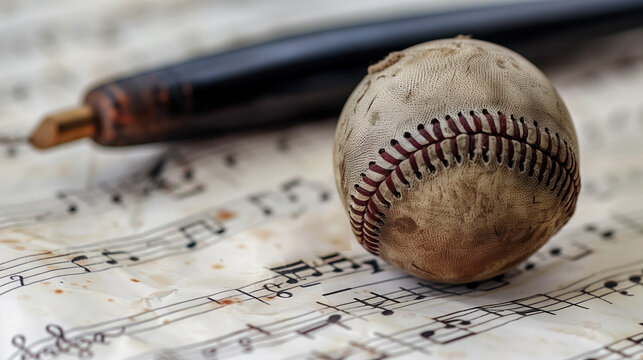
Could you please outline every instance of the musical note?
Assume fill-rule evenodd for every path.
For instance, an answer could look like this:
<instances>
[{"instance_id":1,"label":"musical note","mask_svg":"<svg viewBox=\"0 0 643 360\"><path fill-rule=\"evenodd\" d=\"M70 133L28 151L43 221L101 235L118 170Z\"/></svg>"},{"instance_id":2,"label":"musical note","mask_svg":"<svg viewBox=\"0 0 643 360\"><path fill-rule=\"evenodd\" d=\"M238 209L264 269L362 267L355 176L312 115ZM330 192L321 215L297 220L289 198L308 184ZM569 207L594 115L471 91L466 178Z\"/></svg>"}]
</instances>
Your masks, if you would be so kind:
<instances>
[{"instance_id":1,"label":"musical note","mask_svg":"<svg viewBox=\"0 0 643 360\"><path fill-rule=\"evenodd\" d=\"M451 319L444 321L440 321L440 326L434 328L429 330L425 330L419 333L419 336L427 340L440 344L444 344L463 339L473 335L474 333L467 330L466 327L472 324L469 320L457 319ZM444 339L448 336L448 340Z\"/></svg>"},{"instance_id":2,"label":"musical note","mask_svg":"<svg viewBox=\"0 0 643 360\"><path fill-rule=\"evenodd\" d=\"M355 301L357 301L374 309L378 309L382 310L381 314L385 316L394 315L394 310L386 309L383 305L389 302L396 304L399 304L399 301L376 293L371 291L370 294L374 296L364 299L354 298Z\"/></svg>"},{"instance_id":3,"label":"musical note","mask_svg":"<svg viewBox=\"0 0 643 360\"><path fill-rule=\"evenodd\" d=\"M56 195L57 199L58 199L65 203L67 207L67 212L70 214L74 214L78 212L78 207L77 203L71 200L67 194L63 192L60 192Z\"/></svg>"},{"instance_id":4,"label":"musical note","mask_svg":"<svg viewBox=\"0 0 643 360\"><path fill-rule=\"evenodd\" d=\"M288 194L288 198L293 202L298 200L298 196L297 195L293 190L300 186L301 186L301 180L299 179L294 179L290 181L285 183L282 187L283 191Z\"/></svg>"},{"instance_id":5,"label":"musical note","mask_svg":"<svg viewBox=\"0 0 643 360\"><path fill-rule=\"evenodd\" d=\"M341 322L342 316L338 314L334 314L329 316L326 320L319 324L314 325L311 327L301 330L297 330L297 334L298 333L307 337L314 338L310 334L314 332L318 331L328 326L333 324L338 325L346 329L351 330L348 326L342 324Z\"/></svg>"},{"instance_id":6,"label":"musical note","mask_svg":"<svg viewBox=\"0 0 643 360\"><path fill-rule=\"evenodd\" d=\"M327 202L331 197L331 192L325 187L319 186L319 184L308 182L303 182L300 178L296 178L292 180L285 183L282 187L283 190L287 195L292 202L296 201L303 195L310 196L316 192L318 197L318 201L323 202ZM299 194L302 190L304 194ZM304 188L310 188L308 190Z\"/></svg>"},{"instance_id":7,"label":"musical note","mask_svg":"<svg viewBox=\"0 0 643 360\"><path fill-rule=\"evenodd\" d=\"M267 283L263 285L264 289L265 289L271 292L275 293L275 296L283 298L289 298L293 296L292 292L287 291L281 289L281 284L269 283Z\"/></svg>"},{"instance_id":8,"label":"musical note","mask_svg":"<svg viewBox=\"0 0 643 360\"><path fill-rule=\"evenodd\" d=\"M594 225L590 224L585 227L585 230L591 233L595 233L599 235L601 237L606 240L611 240L614 236L614 230L610 229L600 230Z\"/></svg>"},{"instance_id":9,"label":"musical note","mask_svg":"<svg viewBox=\"0 0 643 360\"><path fill-rule=\"evenodd\" d=\"M250 202L260 209L263 213L263 214L267 216L271 216L274 212L272 208L266 205L262 200L262 199L266 195L260 194L256 195L249 197Z\"/></svg>"},{"instance_id":10,"label":"musical note","mask_svg":"<svg viewBox=\"0 0 643 360\"><path fill-rule=\"evenodd\" d=\"M553 248L549 250L549 255L553 257L561 256L566 259L570 261L577 261L582 259L594 253L594 250L586 245L581 243L572 242L563 246L558 246Z\"/></svg>"},{"instance_id":11,"label":"musical note","mask_svg":"<svg viewBox=\"0 0 643 360\"><path fill-rule=\"evenodd\" d=\"M46 357L56 357L60 355L68 355L77 357L82 359L86 358L90 358L94 356L94 351L93 349L95 345L109 345L109 338L114 338L122 335L125 330L122 326L111 332L97 331L88 334L84 334L77 336L68 336L65 330L60 326L56 324L47 324L45 330L51 337L54 340L53 344L41 347L36 351L31 351L27 345L27 341L25 336L21 334L17 334L12 338L11 343L19 352L18 353L22 359L38 359Z\"/></svg>"},{"instance_id":12,"label":"musical note","mask_svg":"<svg viewBox=\"0 0 643 360\"><path fill-rule=\"evenodd\" d=\"M414 300L421 300L427 297L413 290L402 287L398 287L400 288L400 290L410 293L410 295L415 296Z\"/></svg>"},{"instance_id":13,"label":"musical note","mask_svg":"<svg viewBox=\"0 0 643 360\"><path fill-rule=\"evenodd\" d=\"M11 275L10 278L11 280L15 280L19 282L20 284L20 286L24 286L24 277L20 275Z\"/></svg>"},{"instance_id":14,"label":"musical note","mask_svg":"<svg viewBox=\"0 0 643 360\"><path fill-rule=\"evenodd\" d=\"M306 280L306 276L322 276L323 274L313 266L310 265L301 260L296 262L295 262L281 266L270 268L270 270L274 272L287 278L286 282L290 284L295 284L302 280ZM304 272L308 274L306 275L302 276L299 274Z\"/></svg>"},{"instance_id":15,"label":"musical note","mask_svg":"<svg viewBox=\"0 0 643 360\"><path fill-rule=\"evenodd\" d=\"M372 271L371 274L374 274L383 271L383 270L380 266L378 261L374 259L370 259L363 262L362 263L371 267L372 267Z\"/></svg>"},{"instance_id":16,"label":"musical note","mask_svg":"<svg viewBox=\"0 0 643 360\"><path fill-rule=\"evenodd\" d=\"M252 352L253 349L252 344L252 339L248 338L249 337L244 337L238 340L240 346L242 347L243 351L244 352L249 353L247 352Z\"/></svg>"},{"instance_id":17,"label":"musical note","mask_svg":"<svg viewBox=\"0 0 643 360\"><path fill-rule=\"evenodd\" d=\"M336 265L345 263L349 264L351 269L359 269L360 265L357 264L351 260L347 258L342 256L338 253L335 253L324 256L320 256L320 257L325 265L329 265L333 268L332 272L342 272L345 270Z\"/></svg>"},{"instance_id":18,"label":"musical note","mask_svg":"<svg viewBox=\"0 0 643 360\"><path fill-rule=\"evenodd\" d=\"M171 156L169 152L159 158L157 162L148 170L147 175L149 181L160 186L163 180L161 177L164 170Z\"/></svg>"},{"instance_id":19,"label":"musical note","mask_svg":"<svg viewBox=\"0 0 643 360\"><path fill-rule=\"evenodd\" d=\"M87 272L91 272L91 270L87 267L83 265L78 263L79 261L84 260L88 260L88 257L85 255L80 255L73 258L72 258L71 262L75 265L84 269L86 273Z\"/></svg>"},{"instance_id":20,"label":"musical note","mask_svg":"<svg viewBox=\"0 0 643 360\"><path fill-rule=\"evenodd\" d=\"M209 347L207 348L202 350L201 353L203 357L208 358L215 358L217 354L217 350L219 350L215 347Z\"/></svg>"},{"instance_id":21,"label":"musical note","mask_svg":"<svg viewBox=\"0 0 643 360\"><path fill-rule=\"evenodd\" d=\"M165 194L171 195L175 200L183 200L206 192L206 185L196 178L194 165L185 159L180 153L168 152L160 162L152 169L148 175L148 180L154 187L149 190L158 190Z\"/></svg>"},{"instance_id":22,"label":"musical note","mask_svg":"<svg viewBox=\"0 0 643 360\"><path fill-rule=\"evenodd\" d=\"M104 250L101 254L109 259L105 262L112 265L118 264L118 261L111 255L130 254L126 251L112 251ZM135 256L131 255L127 258L131 261L139 261L139 258Z\"/></svg>"},{"instance_id":23,"label":"musical note","mask_svg":"<svg viewBox=\"0 0 643 360\"><path fill-rule=\"evenodd\" d=\"M218 225L216 229L208 222L202 220L198 220L198 221L179 227L179 230L185 237L188 240L185 246L188 248L193 248L197 246L199 237L208 237L214 235L219 235L225 233L225 228L217 224Z\"/></svg>"},{"instance_id":24,"label":"musical note","mask_svg":"<svg viewBox=\"0 0 643 360\"><path fill-rule=\"evenodd\" d=\"M15 158L18 154L18 146L26 143L26 138L0 134L0 146L4 147L5 153L7 158Z\"/></svg>"},{"instance_id":25,"label":"musical note","mask_svg":"<svg viewBox=\"0 0 643 360\"><path fill-rule=\"evenodd\" d=\"M501 274L491 279L482 282L478 282L468 283L463 286L467 289L482 291L492 291L506 286L510 284L510 283L506 278L510 277L504 274Z\"/></svg>"},{"instance_id":26,"label":"musical note","mask_svg":"<svg viewBox=\"0 0 643 360\"><path fill-rule=\"evenodd\" d=\"M194 179L194 170L191 168L186 168L183 172L183 179L187 181L190 181Z\"/></svg>"}]
</instances>

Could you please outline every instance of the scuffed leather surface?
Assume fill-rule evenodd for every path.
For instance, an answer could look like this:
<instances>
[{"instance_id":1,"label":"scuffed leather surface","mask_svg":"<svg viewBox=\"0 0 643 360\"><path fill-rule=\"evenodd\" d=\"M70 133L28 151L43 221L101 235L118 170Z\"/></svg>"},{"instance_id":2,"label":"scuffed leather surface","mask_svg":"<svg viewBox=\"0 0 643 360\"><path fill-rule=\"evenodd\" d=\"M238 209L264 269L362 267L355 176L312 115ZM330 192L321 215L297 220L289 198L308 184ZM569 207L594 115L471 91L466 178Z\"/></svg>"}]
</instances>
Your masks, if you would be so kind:
<instances>
[{"instance_id":1,"label":"scuffed leather surface","mask_svg":"<svg viewBox=\"0 0 643 360\"><path fill-rule=\"evenodd\" d=\"M481 280L503 273L533 253L564 225L573 213L580 185L576 134L566 107L545 76L533 65L516 53L492 43L468 39L446 39L421 44L393 54L369 68L369 73L354 90L341 113L336 132L334 158L336 183L359 242L391 263L416 276L437 281L459 283ZM369 200L381 216L360 215ZM388 170L396 192L391 192L385 176L372 169ZM419 143L430 156L431 170L424 160ZM417 125L423 126L432 139L422 135ZM365 177L378 184L374 188L364 181ZM379 201L375 195L364 195L376 191L385 201ZM363 231L365 218L369 223L368 234ZM409 162L414 159L420 178ZM441 154L445 161L437 158L436 143ZM385 159L395 158L397 165Z\"/></svg>"}]
</instances>

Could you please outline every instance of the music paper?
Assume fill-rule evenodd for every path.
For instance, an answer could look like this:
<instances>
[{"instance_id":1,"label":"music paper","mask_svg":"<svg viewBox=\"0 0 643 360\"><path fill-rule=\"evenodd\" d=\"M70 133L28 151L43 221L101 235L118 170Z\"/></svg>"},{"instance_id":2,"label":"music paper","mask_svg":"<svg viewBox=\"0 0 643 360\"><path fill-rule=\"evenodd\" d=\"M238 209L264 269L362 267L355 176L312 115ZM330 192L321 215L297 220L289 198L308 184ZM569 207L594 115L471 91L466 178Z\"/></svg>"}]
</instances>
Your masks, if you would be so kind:
<instances>
[{"instance_id":1,"label":"music paper","mask_svg":"<svg viewBox=\"0 0 643 360\"><path fill-rule=\"evenodd\" d=\"M411 277L362 249L353 238L346 215L334 188L331 156L335 118L263 134L255 132L212 140L108 149L83 141L42 153L30 149L25 140L30 129L44 112L74 103L89 80L166 62L236 41L235 36L248 36L279 28L276 22L250 20L269 8L268 3L252 2L256 12L244 13L250 28L211 36L213 28L226 27L227 15L239 13L237 2L183 3L137 1L76 3L61 0L37 4L9 1L3 3L0 99L0 319L0 357L6 359L351 359L643 359L643 142L643 49L631 45L643 42L643 30L604 38L544 68L568 106L580 138L582 191L574 218L538 252L510 272L486 281L460 285L439 284ZM358 7L372 15L387 9L383 4ZM319 21L331 19L337 10L327 10L316 17ZM159 35L160 28L177 26L167 39ZM292 14L285 21L294 26L300 21ZM212 13L221 23L210 25ZM169 52L164 41L177 45ZM297 10L296 1L285 2Z\"/></svg>"}]
</instances>

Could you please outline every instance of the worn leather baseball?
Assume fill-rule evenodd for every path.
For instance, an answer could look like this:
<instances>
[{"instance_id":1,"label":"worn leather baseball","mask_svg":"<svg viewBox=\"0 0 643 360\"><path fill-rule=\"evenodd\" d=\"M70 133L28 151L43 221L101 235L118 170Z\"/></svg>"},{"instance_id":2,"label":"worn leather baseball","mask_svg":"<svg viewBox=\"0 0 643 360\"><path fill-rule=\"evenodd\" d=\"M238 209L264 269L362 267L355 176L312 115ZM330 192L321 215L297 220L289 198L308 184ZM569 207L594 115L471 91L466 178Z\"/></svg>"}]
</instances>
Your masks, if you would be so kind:
<instances>
[{"instance_id":1,"label":"worn leather baseball","mask_svg":"<svg viewBox=\"0 0 643 360\"><path fill-rule=\"evenodd\" d=\"M407 272L422 278L446 283L466 283L490 278L504 273L524 260L538 249L567 222L573 213L580 188L577 139L570 116L563 102L546 77L532 64L516 53L498 45L478 40L458 38L426 42L390 55L368 69L368 73L349 97L340 116L335 137L334 153L335 179L357 241L368 250Z\"/></svg>"}]
</instances>

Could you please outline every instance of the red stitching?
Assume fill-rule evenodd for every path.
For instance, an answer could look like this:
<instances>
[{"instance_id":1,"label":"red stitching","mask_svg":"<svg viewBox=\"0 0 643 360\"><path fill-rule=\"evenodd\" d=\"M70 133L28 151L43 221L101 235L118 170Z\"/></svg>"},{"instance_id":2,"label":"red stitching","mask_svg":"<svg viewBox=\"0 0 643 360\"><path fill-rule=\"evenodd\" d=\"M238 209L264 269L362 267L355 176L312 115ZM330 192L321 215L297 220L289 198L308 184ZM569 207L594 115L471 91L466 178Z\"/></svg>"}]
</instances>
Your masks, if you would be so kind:
<instances>
[{"instance_id":1,"label":"red stitching","mask_svg":"<svg viewBox=\"0 0 643 360\"><path fill-rule=\"evenodd\" d=\"M425 128L424 125L421 125L417 127L419 132L427 141L431 142L435 142L435 138L434 140Z\"/></svg>"},{"instance_id":2,"label":"red stitching","mask_svg":"<svg viewBox=\"0 0 643 360\"><path fill-rule=\"evenodd\" d=\"M513 168L514 166L514 148L513 141L509 140L511 141L508 141L508 159L509 157L508 166L509 168Z\"/></svg>"},{"instance_id":3,"label":"red stitching","mask_svg":"<svg viewBox=\"0 0 643 360\"><path fill-rule=\"evenodd\" d=\"M410 153L405 149L396 141L391 143L393 144L392 145L397 152L404 157L407 158L410 156Z\"/></svg>"},{"instance_id":4,"label":"red stitching","mask_svg":"<svg viewBox=\"0 0 643 360\"><path fill-rule=\"evenodd\" d=\"M380 155L382 158L391 164L396 165L400 163L400 160L396 159L392 156L389 154L385 152L382 152Z\"/></svg>"},{"instance_id":5,"label":"red stitching","mask_svg":"<svg viewBox=\"0 0 643 360\"><path fill-rule=\"evenodd\" d=\"M479 117L473 113L473 110L471 113L474 123L476 129L474 130L478 133L482 132L482 123Z\"/></svg>"},{"instance_id":6,"label":"red stitching","mask_svg":"<svg viewBox=\"0 0 643 360\"><path fill-rule=\"evenodd\" d=\"M433 127L433 131L435 136L438 140L442 140L445 138L442 132L441 126L440 122L436 119L432 119L431 123Z\"/></svg>"},{"instance_id":7,"label":"red stitching","mask_svg":"<svg viewBox=\"0 0 643 360\"><path fill-rule=\"evenodd\" d=\"M446 119L448 125L451 130L457 135L458 135L461 133L457 126L453 120L450 116L447 116Z\"/></svg>"},{"instance_id":8,"label":"red stitching","mask_svg":"<svg viewBox=\"0 0 643 360\"><path fill-rule=\"evenodd\" d=\"M412 146L416 149L418 149L422 147L422 146L420 143L419 144L415 138L411 137L410 133L409 136L407 139Z\"/></svg>"},{"instance_id":9,"label":"red stitching","mask_svg":"<svg viewBox=\"0 0 643 360\"><path fill-rule=\"evenodd\" d=\"M488 124L489 125L491 134L496 134L497 132L494 119L493 118L488 112L485 108L483 111L483 114L487 120Z\"/></svg>"},{"instance_id":10,"label":"red stitching","mask_svg":"<svg viewBox=\"0 0 643 360\"><path fill-rule=\"evenodd\" d=\"M512 114L510 117L511 118L514 132L513 137L517 139L520 138L520 129L518 125L518 122Z\"/></svg>"},{"instance_id":11,"label":"red stitching","mask_svg":"<svg viewBox=\"0 0 643 360\"><path fill-rule=\"evenodd\" d=\"M389 174L389 171L373 163L373 164L370 165L369 169L372 171L380 174L386 176ZM399 164L399 160L398 162L393 162L390 164L395 165ZM385 157L384 160L388 161Z\"/></svg>"},{"instance_id":12,"label":"red stitching","mask_svg":"<svg viewBox=\"0 0 643 360\"><path fill-rule=\"evenodd\" d=\"M438 143L435 143L435 147L436 153L440 161L446 166L447 161L441 148L440 142L436 142Z\"/></svg>"},{"instance_id":13,"label":"red stitching","mask_svg":"<svg viewBox=\"0 0 643 360\"><path fill-rule=\"evenodd\" d=\"M498 163L501 163L502 161L502 147L503 143L502 138L496 138L495 140L496 146L496 150L495 150L497 158Z\"/></svg>"},{"instance_id":14,"label":"red stitching","mask_svg":"<svg viewBox=\"0 0 643 360\"><path fill-rule=\"evenodd\" d=\"M498 126L494 117L484 108L482 112L489 129L485 132L481 118L473 110L469 113L473 126L462 113L458 113L458 121L464 131L459 128L457 122L450 116L445 117L446 126L453 134L443 135L442 123L436 119L430 120L432 135L422 123L416 127L421 138L416 138L408 132L404 133L404 138L413 149L409 151L396 140L391 140L391 147L401 158L384 149L379 150L379 156L384 162L379 165L373 160L368 165L372 175L361 174L362 182L354 186L356 193L351 196L350 210L352 227L361 244L371 253L378 255L380 226L384 225L385 214L380 211L376 201L386 208L390 207L391 203L380 190L381 186L396 198L400 196L393 174L402 185L411 186L399 165L408 159L411 168L417 178L421 179L423 175L418 165L416 155L419 151L429 172L433 173L437 170L433 163L437 159L446 167L451 166L443 151L449 149L458 163L463 162L456 136L463 134L469 135L468 157L472 161L476 155L476 146L481 146L483 162L489 162L490 140L494 140L497 163L503 163L502 152L506 142L508 159L506 165L510 168L514 168L515 150L520 152L519 170L531 177L535 175L538 152L542 153L542 163L538 172L537 181L544 184L551 191L558 189L556 196L560 198L568 212L575 203L580 183L576 159L570 151L566 141L561 142L558 132L552 137L547 127L543 136L536 121L532 130L522 117L517 121L513 114L508 118L499 111L497 116ZM535 132L535 140L533 145L527 142L530 133ZM428 148L432 146L435 151L433 162ZM544 136L547 138L546 150L541 149ZM551 168L545 181L544 174L550 162ZM441 142L446 139L450 141L443 150ZM519 150L514 146L514 141L520 143ZM527 151L532 155L527 163ZM481 139L476 144L476 138L479 134ZM508 130L509 123L514 131ZM572 187L576 190L571 196ZM554 148L554 137L557 143Z\"/></svg>"},{"instance_id":15,"label":"red stitching","mask_svg":"<svg viewBox=\"0 0 643 360\"><path fill-rule=\"evenodd\" d=\"M373 191L369 191L363 188L358 185L356 185L355 188L361 195L369 197L375 192Z\"/></svg>"},{"instance_id":16,"label":"red stitching","mask_svg":"<svg viewBox=\"0 0 643 360\"><path fill-rule=\"evenodd\" d=\"M409 158L411 167L414 173L419 173L419 167L418 167L416 159L414 155L412 153Z\"/></svg>"},{"instance_id":17,"label":"red stitching","mask_svg":"<svg viewBox=\"0 0 643 360\"><path fill-rule=\"evenodd\" d=\"M501 113L499 113L500 131L501 134L506 135L507 135L507 123L505 115Z\"/></svg>"},{"instance_id":18,"label":"red stitching","mask_svg":"<svg viewBox=\"0 0 643 360\"><path fill-rule=\"evenodd\" d=\"M458 117L460 121L461 124L465 130L465 133L469 133L473 132L469 124L466 120L462 113L458 113Z\"/></svg>"},{"instance_id":19,"label":"red stitching","mask_svg":"<svg viewBox=\"0 0 643 360\"><path fill-rule=\"evenodd\" d=\"M369 178L366 178L366 176L363 180L365 183L373 187L377 187L379 184L376 182L375 182Z\"/></svg>"},{"instance_id":20,"label":"red stitching","mask_svg":"<svg viewBox=\"0 0 643 360\"><path fill-rule=\"evenodd\" d=\"M536 132L536 137L535 146L538 148L540 148L541 142L541 132L539 131Z\"/></svg>"},{"instance_id":21,"label":"red stitching","mask_svg":"<svg viewBox=\"0 0 643 360\"><path fill-rule=\"evenodd\" d=\"M461 162L461 158L457 145L457 138L454 137L450 139L451 149L451 151L456 159L457 162Z\"/></svg>"}]
</instances>

